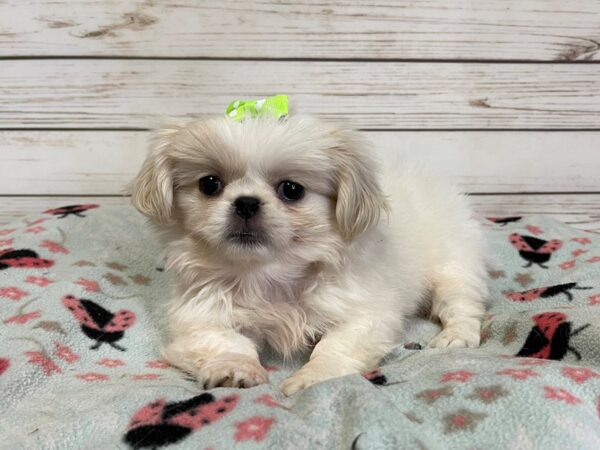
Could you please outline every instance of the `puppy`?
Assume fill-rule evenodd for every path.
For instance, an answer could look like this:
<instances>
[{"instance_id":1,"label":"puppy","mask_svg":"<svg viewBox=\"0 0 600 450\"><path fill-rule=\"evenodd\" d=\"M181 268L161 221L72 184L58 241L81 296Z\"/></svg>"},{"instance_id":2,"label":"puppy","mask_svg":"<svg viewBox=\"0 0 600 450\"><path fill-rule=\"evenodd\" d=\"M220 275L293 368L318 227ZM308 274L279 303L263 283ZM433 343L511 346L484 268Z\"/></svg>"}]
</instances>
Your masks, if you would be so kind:
<instances>
[{"instance_id":1,"label":"puppy","mask_svg":"<svg viewBox=\"0 0 600 450\"><path fill-rule=\"evenodd\" d=\"M286 357L314 345L309 361L280 386L286 395L328 379L371 369L402 339L403 323L425 305L434 319L442 323L442 331L428 344L432 347L478 347L487 291L481 232L464 199L450 187L425 178L392 170L380 174L367 146L357 134L308 117L297 116L284 121L260 118L237 122L222 117L159 130L153 147L133 185L133 204L157 226L165 243L166 267L176 274L176 285L166 313L170 337L162 352L170 363L195 376L202 387L230 386L251 387L268 381L267 373L260 363L258 350L267 344Z\"/></svg>"}]
</instances>

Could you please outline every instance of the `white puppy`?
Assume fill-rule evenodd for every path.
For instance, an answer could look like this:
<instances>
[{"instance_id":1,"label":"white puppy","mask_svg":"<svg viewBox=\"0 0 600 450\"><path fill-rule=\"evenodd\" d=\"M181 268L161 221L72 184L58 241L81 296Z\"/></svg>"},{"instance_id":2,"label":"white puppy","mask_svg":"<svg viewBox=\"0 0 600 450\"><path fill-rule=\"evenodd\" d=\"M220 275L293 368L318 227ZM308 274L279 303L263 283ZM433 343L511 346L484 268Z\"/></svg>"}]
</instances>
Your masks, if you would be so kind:
<instances>
[{"instance_id":1,"label":"white puppy","mask_svg":"<svg viewBox=\"0 0 600 450\"><path fill-rule=\"evenodd\" d=\"M477 347L487 291L482 234L465 201L451 187L412 175L397 173L380 174L365 143L356 134L307 117L291 117L286 121L254 119L238 123L222 117L158 131L153 149L134 182L133 204L159 227L166 245L167 268L174 271L178 280L167 313L170 337L162 352L169 362L194 375L202 386L253 386L267 381L267 374L259 361L258 350L266 343L286 357L314 345L309 362L284 382L281 389L288 395L321 381L374 368L382 357L401 341L404 321L422 307L428 307L432 318L441 322L443 329L429 344L434 347Z\"/></svg>"}]
</instances>

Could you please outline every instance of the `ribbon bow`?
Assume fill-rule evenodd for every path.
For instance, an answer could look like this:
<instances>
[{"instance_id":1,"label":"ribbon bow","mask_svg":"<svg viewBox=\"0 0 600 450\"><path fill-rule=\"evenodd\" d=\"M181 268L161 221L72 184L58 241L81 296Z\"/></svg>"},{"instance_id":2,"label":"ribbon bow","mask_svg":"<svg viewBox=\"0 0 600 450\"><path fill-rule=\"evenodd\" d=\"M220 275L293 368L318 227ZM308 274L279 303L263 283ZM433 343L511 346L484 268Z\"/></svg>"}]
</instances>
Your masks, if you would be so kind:
<instances>
[{"instance_id":1,"label":"ribbon bow","mask_svg":"<svg viewBox=\"0 0 600 450\"><path fill-rule=\"evenodd\" d=\"M234 100L227 106L226 115L236 121L242 121L247 118L253 118L261 116L270 116L279 119L288 115L288 97L285 95L278 95L256 100Z\"/></svg>"}]
</instances>

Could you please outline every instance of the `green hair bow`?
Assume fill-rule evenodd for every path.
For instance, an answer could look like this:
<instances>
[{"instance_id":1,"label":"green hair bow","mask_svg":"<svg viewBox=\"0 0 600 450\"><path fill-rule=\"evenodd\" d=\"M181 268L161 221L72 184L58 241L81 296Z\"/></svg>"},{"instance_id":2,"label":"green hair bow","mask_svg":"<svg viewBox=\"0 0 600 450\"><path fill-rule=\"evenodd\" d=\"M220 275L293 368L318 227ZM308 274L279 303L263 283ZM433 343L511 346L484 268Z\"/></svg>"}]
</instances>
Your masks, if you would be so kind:
<instances>
[{"instance_id":1,"label":"green hair bow","mask_svg":"<svg viewBox=\"0 0 600 450\"><path fill-rule=\"evenodd\" d=\"M257 100L235 100L230 103L226 110L226 115L233 120L238 121L242 121L247 118L253 118L261 116L269 116L278 119L288 116L288 97L285 95L277 95Z\"/></svg>"}]
</instances>

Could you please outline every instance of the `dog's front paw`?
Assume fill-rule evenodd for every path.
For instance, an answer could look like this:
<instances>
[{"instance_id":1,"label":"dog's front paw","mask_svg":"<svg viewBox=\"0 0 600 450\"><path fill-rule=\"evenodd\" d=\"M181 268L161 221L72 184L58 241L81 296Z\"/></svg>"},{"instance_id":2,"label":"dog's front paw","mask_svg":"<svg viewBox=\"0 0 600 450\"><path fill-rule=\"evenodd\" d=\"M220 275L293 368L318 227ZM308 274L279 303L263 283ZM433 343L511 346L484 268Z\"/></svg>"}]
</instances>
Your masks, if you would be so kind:
<instances>
[{"instance_id":1,"label":"dog's front paw","mask_svg":"<svg viewBox=\"0 0 600 450\"><path fill-rule=\"evenodd\" d=\"M442 331L429 342L429 347L436 348L444 348L448 347L461 348L471 348L478 347L480 343L480 330L478 326L477 328L470 326L465 326L463 327L451 327L443 329Z\"/></svg>"},{"instance_id":2,"label":"dog's front paw","mask_svg":"<svg viewBox=\"0 0 600 450\"><path fill-rule=\"evenodd\" d=\"M287 396L290 396L299 391L319 382L324 381L331 377L324 377L311 370L306 370L303 368L296 372L285 380L283 382L280 386L281 391Z\"/></svg>"},{"instance_id":3,"label":"dog's front paw","mask_svg":"<svg viewBox=\"0 0 600 450\"><path fill-rule=\"evenodd\" d=\"M317 358L310 361L304 366L285 380L280 386L281 391L287 396L292 395L297 392L318 383L334 378L350 374L359 372L350 361L337 361L333 358ZM356 361L351 362L356 363Z\"/></svg>"},{"instance_id":4,"label":"dog's front paw","mask_svg":"<svg viewBox=\"0 0 600 450\"><path fill-rule=\"evenodd\" d=\"M230 353L226 353L217 356L203 363L199 370L196 371L195 375L199 384L205 389L210 389L216 387L234 387L247 388L268 382L268 375L266 371L256 359L242 354Z\"/></svg>"}]
</instances>

